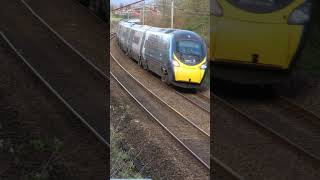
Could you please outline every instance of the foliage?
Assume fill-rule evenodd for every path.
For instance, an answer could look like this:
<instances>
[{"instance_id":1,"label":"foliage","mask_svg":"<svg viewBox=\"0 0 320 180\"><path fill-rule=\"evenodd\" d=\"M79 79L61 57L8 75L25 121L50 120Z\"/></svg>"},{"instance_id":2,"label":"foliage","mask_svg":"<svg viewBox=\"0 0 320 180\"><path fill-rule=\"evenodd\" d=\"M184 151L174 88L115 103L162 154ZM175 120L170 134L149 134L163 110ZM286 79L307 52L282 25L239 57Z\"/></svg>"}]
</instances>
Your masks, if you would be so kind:
<instances>
[{"instance_id":1,"label":"foliage","mask_svg":"<svg viewBox=\"0 0 320 180\"><path fill-rule=\"evenodd\" d=\"M125 151L122 147L122 142L123 144L124 140L120 131L119 132L120 126L118 123L117 125L113 126L111 126L110 130L111 150L110 154L111 160L110 159L111 167L110 174L112 178L140 178L142 177L139 172L138 173L134 164L131 156L129 152ZM118 114L116 122L120 123L125 121L129 118L127 112L127 106L126 106L121 105L116 107L114 106L110 107L111 112L112 111L116 111L112 113Z\"/></svg>"},{"instance_id":2,"label":"foliage","mask_svg":"<svg viewBox=\"0 0 320 180\"><path fill-rule=\"evenodd\" d=\"M210 38L209 31L210 26L209 9L209 0L202 0L198 1L190 0L175 0L174 17L174 28L190 30L195 32L202 36L209 45L209 36ZM146 13L146 17L145 20L147 25L168 28L171 26L171 0L154 0L154 3L160 12L160 15L151 15L150 13Z\"/></svg>"}]
</instances>

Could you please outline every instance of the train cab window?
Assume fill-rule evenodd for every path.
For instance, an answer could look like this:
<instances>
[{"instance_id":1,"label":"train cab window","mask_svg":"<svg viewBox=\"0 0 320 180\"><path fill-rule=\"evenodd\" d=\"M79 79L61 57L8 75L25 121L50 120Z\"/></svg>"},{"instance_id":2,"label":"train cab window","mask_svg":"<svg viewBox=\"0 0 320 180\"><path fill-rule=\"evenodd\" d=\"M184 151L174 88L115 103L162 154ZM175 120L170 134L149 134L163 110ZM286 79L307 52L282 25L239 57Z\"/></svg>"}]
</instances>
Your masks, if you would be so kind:
<instances>
[{"instance_id":1,"label":"train cab window","mask_svg":"<svg viewBox=\"0 0 320 180\"><path fill-rule=\"evenodd\" d=\"M228 0L229 3L239 8L250 12L259 13L269 13L283 8L290 4L290 3L294 1L295 0Z\"/></svg>"},{"instance_id":2,"label":"train cab window","mask_svg":"<svg viewBox=\"0 0 320 180\"><path fill-rule=\"evenodd\" d=\"M194 41L186 40L181 40L183 41L178 41L177 44L177 52L184 54L188 54L195 55L200 57L202 54L202 48L200 43Z\"/></svg>"},{"instance_id":3,"label":"train cab window","mask_svg":"<svg viewBox=\"0 0 320 180\"><path fill-rule=\"evenodd\" d=\"M204 55L203 51L202 44L199 42L188 40L181 40L177 42L176 52L178 56L178 58L186 64L190 65L194 65L200 63L202 59L203 53Z\"/></svg>"}]
</instances>

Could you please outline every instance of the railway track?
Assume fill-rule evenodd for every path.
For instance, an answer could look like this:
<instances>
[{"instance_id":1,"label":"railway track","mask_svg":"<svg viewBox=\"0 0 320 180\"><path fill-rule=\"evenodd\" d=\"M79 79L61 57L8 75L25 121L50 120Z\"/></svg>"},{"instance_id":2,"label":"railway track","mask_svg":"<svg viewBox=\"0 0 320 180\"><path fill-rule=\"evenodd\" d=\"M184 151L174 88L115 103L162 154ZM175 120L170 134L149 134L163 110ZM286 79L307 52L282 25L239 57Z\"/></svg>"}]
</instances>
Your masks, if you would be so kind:
<instances>
[{"instance_id":1,"label":"railway track","mask_svg":"<svg viewBox=\"0 0 320 180\"><path fill-rule=\"evenodd\" d=\"M240 112L249 119L259 125L263 127L293 147L320 162L320 118L314 114L306 110L300 106L291 102L283 97L276 96L268 100L254 100L250 103L239 100L238 101L231 98L226 99L234 109Z\"/></svg>"},{"instance_id":2,"label":"railway track","mask_svg":"<svg viewBox=\"0 0 320 180\"><path fill-rule=\"evenodd\" d=\"M173 136L199 160L206 168L210 168L209 161L210 157L210 147L209 149L210 138L204 131L195 125L189 120L184 117L153 93L146 87L142 84L120 65L110 52L113 62L111 62L112 70L110 73L112 78L116 80L127 93L151 116L165 129ZM194 135L194 138L192 135L188 136L189 133ZM197 140L201 141L203 142L198 142ZM195 144L199 143L198 146Z\"/></svg>"},{"instance_id":3,"label":"railway track","mask_svg":"<svg viewBox=\"0 0 320 180\"><path fill-rule=\"evenodd\" d=\"M157 122L176 140L185 148L209 170L210 168L210 160L211 162L211 170L214 174L217 179L243 179L236 172L229 167L223 164L222 162L209 152L210 141L210 137L198 127L194 125L191 121L182 116L175 110L163 101L158 96L153 93L138 80L125 69L110 52L111 57L113 60L113 67L113 71L123 71L118 75L114 75L117 73L110 72L111 76L145 111ZM158 112L163 105L166 110L161 113ZM110 33L110 39L115 38L115 33ZM151 99L150 101L158 105L149 104L146 99ZM184 94L177 92L180 95L185 97ZM155 107L156 111L151 107ZM192 100L188 98L190 101Z\"/></svg>"},{"instance_id":4,"label":"railway track","mask_svg":"<svg viewBox=\"0 0 320 180\"><path fill-rule=\"evenodd\" d=\"M226 164L234 169L237 169L238 173L246 179L282 179L286 178L291 179L318 179L319 164L316 160L297 149L262 126L258 125L252 121L240 111L235 110L233 106L216 97L214 98L215 104L214 106L215 110L214 116L215 122L214 128L215 136L215 141L212 146L214 147L213 152ZM304 178L298 177L300 173L300 176L305 176Z\"/></svg>"},{"instance_id":5,"label":"railway track","mask_svg":"<svg viewBox=\"0 0 320 180\"><path fill-rule=\"evenodd\" d=\"M200 93L195 94L185 93L178 90L173 91L178 95L185 99L186 100L199 108L204 111L204 112L209 114L210 112L210 100L209 98L205 96ZM110 39L111 39L117 34L114 32L112 33L110 33Z\"/></svg>"},{"instance_id":6,"label":"railway track","mask_svg":"<svg viewBox=\"0 0 320 180\"><path fill-rule=\"evenodd\" d=\"M29 179L36 176L30 176L24 172L40 173L41 169L45 168L48 173L48 178L67 179L85 179L107 177L108 174L106 170L108 154L105 148L105 144L98 142L96 136L85 126L80 122L78 118L67 109L30 70L21 60L0 35L0 40L1 78L1 91L0 114L2 127L0 137L5 145L0 156L2 167L0 179ZM46 147L45 151L33 148L28 145L35 139L39 139L39 143L44 143ZM5 151L8 142L16 150L18 146L22 148L14 154ZM58 147L52 143L57 140L63 145L58 153L53 147ZM19 159L19 164L15 163L10 157L14 157ZM43 167L44 163L49 163L49 168ZM47 162L51 157L52 161ZM60 159L57 164L57 159ZM86 171L81 170L86 169Z\"/></svg>"},{"instance_id":7,"label":"railway track","mask_svg":"<svg viewBox=\"0 0 320 180\"><path fill-rule=\"evenodd\" d=\"M182 97L188 101L193 104L207 113L210 113L210 101L205 99L198 95L189 94L185 93L182 93L176 90L175 92L174 90L174 92Z\"/></svg>"},{"instance_id":8,"label":"railway track","mask_svg":"<svg viewBox=\"0 0 320 180\"><path fill-rule=\"evenodd\" d=\"M301 112L307 116L311 116L311 119L307 119L312 122L311 123L315 124L315 126L319 126L320 124L320 116L313 112L300 105L288 98L283 96L278 96L278 98L287 103L294 109L298 112Z\"/></svg>"},{"instance_id":9,"label":"railway track","mask_svg":"<svg viewBox=\"0 0 320 180\"><path fill-rule=\"evenodd\" d=\"M10 2L6 3L8 11L20 12L20 14L10 16L3 19L7 24L7 28L1 33L1 37L21 60L31 71L43 83L95 136L101 142L107 147L109 145L106 131L105 114L106 109L104 105L106 100L104 96L105 84L105 74L95 66L61 36L37 14L33 10L25 1L21 0L20 2ZM28 47L24 42L28 42ZM24 17L23 19L18 17Z\"/></svg>"},{"instance_id":10,"label":"railway track","mask_svg":"<svg viewBox=\"0 0 320 180\"><path fill-rule=\"evenodd\" d=\"M233 100L232 98L221 97L213 93L214 101L227 107L247 121L253 124L263 131L277 139L278 143L288 147L292 151L304 157L304 159L309 159L305 162L312 162L311 164L319 164L319 141L320 137L319 124L319 118L310 112L306 112L303 108L279 96L277 101L273 101L268 104L269 108L273 108L273 111L265 111L266 104L262 105L262 103L256 102L250 104L258 108L252 108L252 111L248 111L252 107L246 102ZM283 115L275 118L276 114L275 111L277 108L277 112ZM316 123L319 126L315 126Z\"/></svg>"},{"instance_id":11,"label":"railway track","mask_svg":"<svg viewBox=\"0 0 320 180\"><path fill-rule=\"evenodd\" d=\"M199 94L195 94L200 98L203 99L205 102L210 103L210 97L208 97L200 93L197 93Z\"/></svg>"},{"instance_id":12,"label":"railway track","mask_svg":"<svg viewBox=\"0 0 320 180\"><path fill-rule=\"evenodd\" d=\"M212 163L215 167L212 169L219 169L216 174L223 174L222 178L233 179L241 179L241 177L235 172L231 169L223 164L223 163L213 156L211 156ZM99 73L101 75L105 78L108 78L108 76L106 75L94 65L78 51L74 48L65 40L63 40L62 36L61 36L57 33L52 33L56 36L61 40L79 56L81 57L81 59L85 61L87 65L91 66L92 70L96 71L98 75ZM187 149L195 156L198 156L193 152L191 152L191 149L190 149L184 144ZM51 28L47 28L51 31L55 31ZM92 128L89 128L93 131L96 131ZM99 136L99 133L94 133L98 136ZM44 26L49 26L48 24L44 23L46 25ZM18 53L18 49L14 52ZM185 143L181 141L180 141L181 144ZM31 10L33 10L29 7L28 9ZM175 136L175 135L171 133L171 135ZM46 21L44 21L42 20L42 23ZM20 54L22 58L24 57ZM201 163L202 160L199 159ZM79 115L78 117L81 119ZM114 35L113 33L111 36ZM89 124L86 125L90 126ZM101 141L105 142L104 140ZM35 14L34 11L33 14ZM40 16L37 17L40 18ZM47 84L51 85L48 83L47 83ZM152 113L151 116L153 116ZM167 128L165 127L164 127L165 129ZM99 138L100 140L102 139L100 138ZM208 164L208 162L205 163ZM203 164L206 166L204 163Z\"/></svg>"},{"instance_id":13,"label":"railway track","mask_svg":"<svg viewBox=\"0 0 320 180\"><path fill-rule=\"evenodd\" d=\"M112 53L117 59L120 64L131 74L137 79L141 80L141 83L145 86L151 91L158 96L165 102L195 124L196 125L210 136L210 116L209 109L210 105L208 101L206 102L194 94L193 95L194 91L168 86L160 81L160 79L153 75L141 69L135 61L127 57L119 48L115 40L111 40L111 49ZM201 102L203 106L198 107ZM202 107L208 107L205 109Z\"/></svg>"}]
</instances>

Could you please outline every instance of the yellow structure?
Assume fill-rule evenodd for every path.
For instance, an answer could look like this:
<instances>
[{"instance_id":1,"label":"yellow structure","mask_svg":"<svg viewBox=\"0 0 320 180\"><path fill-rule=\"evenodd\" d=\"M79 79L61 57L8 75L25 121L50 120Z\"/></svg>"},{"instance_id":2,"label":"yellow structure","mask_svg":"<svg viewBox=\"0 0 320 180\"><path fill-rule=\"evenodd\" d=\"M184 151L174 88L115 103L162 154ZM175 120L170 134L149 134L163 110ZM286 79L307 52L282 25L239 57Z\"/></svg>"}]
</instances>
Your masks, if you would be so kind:
<instances>
[{"instance_id":1,"label":"yellow structure","mask_svg":"<svg viewBox=\"0 0 320 180\"><path fill-rule=\"evenodd\" d=\"M202 62L197 65L191 66L183 63L177 58L175 54L173 54L174 60L178 64L174 66L174 73L175 79L176 81L185 82L195 83L200 84L202 80L204 77L205 72L205 68L201 68L202 66L206 66L206 57L204 58ZM173 64L175 64L174 62Z\"/></svg>"},{"instance_id":2,"label":"yellow structure","mask_svg":"<svg viewBox=\"0 0 320 180\"><path fill-rule=\"evenodd\" d=\"M213 62L222 63L228 63L245 64L257 66L262 66L279 69L288 69L299 46L306 22L309 20L310 13L309 13L311 5L309 1L303 0L292 0L276 1L250 0L246 1L232 0L213 0L211 11L211 28L210 51L210 57Z\"/></svg>"}]
</instances>

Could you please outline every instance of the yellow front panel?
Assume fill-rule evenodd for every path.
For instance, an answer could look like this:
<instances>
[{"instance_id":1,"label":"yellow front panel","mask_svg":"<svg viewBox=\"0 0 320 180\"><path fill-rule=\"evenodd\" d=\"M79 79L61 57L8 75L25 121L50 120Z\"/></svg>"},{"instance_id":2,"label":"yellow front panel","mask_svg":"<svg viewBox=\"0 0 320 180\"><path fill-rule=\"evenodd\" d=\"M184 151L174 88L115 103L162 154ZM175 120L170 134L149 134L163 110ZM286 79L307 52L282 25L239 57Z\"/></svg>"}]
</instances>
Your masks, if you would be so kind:
<instances>
[{"instance_id":1,"label":"yellow front panel","mask_svg":"<svg viewBox=\"0 0 320 180\"><path fill-rule=\"evenodd\" d=\"M293 58L294 54L295 55L298 48L301 42L301 37L303 33L304 27L300 25L292 25L290 26L289 27L289 56L289 60Z\"/></svg>"},{"instance_id":2,"label":"yellow front panel","mask_svg":"<svg viewBox=\"0 0 320 180\"><path fill-rule=\"evenodd\" d=\"M271 13L259 14L247 12L231 5L226 0L219 0L223 6L224 12L224 16L220 17L212 16L211 21L210 58L211 56L214 61L226 61L232 63L247 63L284 69L288 68L300 42L300 40L303 30L303 25L291 25L287 24L287 18L294 8L302 2L296 1L284 9ZM258 54L258 60L256 63L253 57Z\"/></svg>"},{"instance_id":3,"label":"yellow front panel","mask_svg":"<svg viewBox=\"0 0 320 180\"><path fill-rule=\"evenodd\" d=\"M248 62L252 62L252 57L255 53L259 56L258 61L259 64L263 64L270 65L279 66L283 68L286 68L288 64L288 43L289 39L288 34L288 25L284 24L268 25L270 24L254 23L246 22L229 19L222 17L224 18L217 18L215 25L217 26L215 36L216 36L215 57L217 59L224 59L231 60Z\"/></svg>"},{"instance_id":4,"label":"yellow front panel","mask_svg":"<svg viewBox=\"0 0 320 180\"><path fill-rule=\"evenodd\" d=\"M175 77L175 81L188 82L189 82L189 78L191 83L196 83L200 84L202 79L203 79L204 73L205 71L201 69L190 69L179 67L174 67Z\"/></svg>"},{"instance_id":5,"label":"yellow front panel","mask_svg":"<svg viewBox=\"0 0 320 180\"><path fill-rule=\"evenodd\" d=\"M174 57L174 59L179 62L180 66L178 67L174 67L174 71L175 81L185 82L189 82L189 78L191 83L196 83L200 84L204 76L205 72L205 70L201 69L200 68L202 64L206 63L206 58L200 63L198 65L192 66L186 65L184 64L176 58L175 54Z\"/></svg>"}]
</instances>

